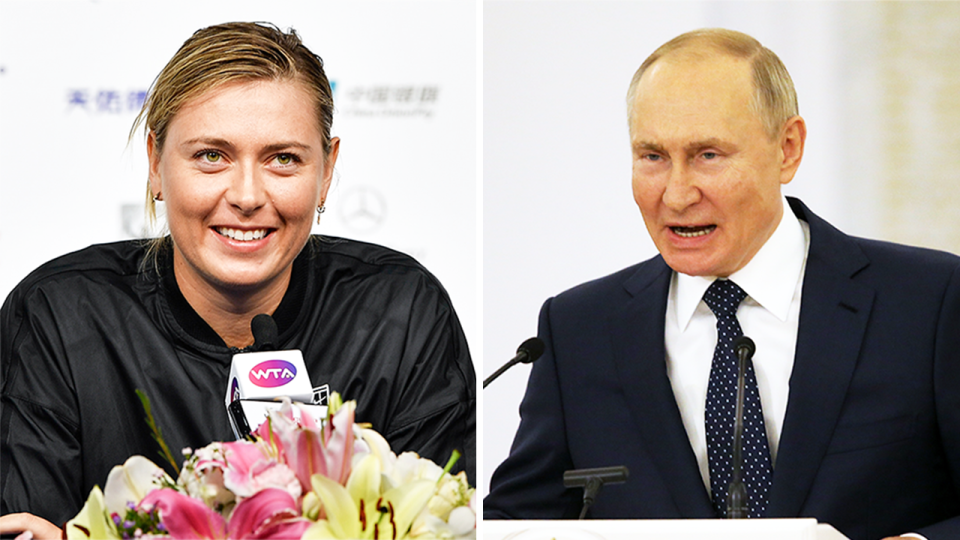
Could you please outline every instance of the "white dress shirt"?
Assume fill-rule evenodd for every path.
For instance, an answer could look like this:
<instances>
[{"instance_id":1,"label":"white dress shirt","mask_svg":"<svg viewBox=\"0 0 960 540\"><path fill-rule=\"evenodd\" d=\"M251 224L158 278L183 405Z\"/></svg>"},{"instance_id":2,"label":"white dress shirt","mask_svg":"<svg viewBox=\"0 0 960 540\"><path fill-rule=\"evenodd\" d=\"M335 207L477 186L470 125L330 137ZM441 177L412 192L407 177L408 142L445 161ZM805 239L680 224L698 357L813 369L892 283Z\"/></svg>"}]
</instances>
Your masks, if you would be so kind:
<instances>
[{"instance_id":1,"label":"white dress shirt","mask_svg":"<svg viewBox=\"0 0 960 540\"><path fill-rule=\"evenodd\" d=\"M810 243L808 226L794 215L784 197L784 214L775 232L747 265L729 277L748 294L738 309L737 316L744 334L756 343L756 353L753 360L773 465L775 470L779 439L785 414L789 390L789 380L794 362L800 309L803 277ZM674 272L670 287L666 312L665 337L667 371L690 442L698 461L702 478L709 494L710 484L705 425L705 406L710 370L717 338L716 317L702 300L703 295L716 278L691 276Z\"/></svg>"}]
</instances>

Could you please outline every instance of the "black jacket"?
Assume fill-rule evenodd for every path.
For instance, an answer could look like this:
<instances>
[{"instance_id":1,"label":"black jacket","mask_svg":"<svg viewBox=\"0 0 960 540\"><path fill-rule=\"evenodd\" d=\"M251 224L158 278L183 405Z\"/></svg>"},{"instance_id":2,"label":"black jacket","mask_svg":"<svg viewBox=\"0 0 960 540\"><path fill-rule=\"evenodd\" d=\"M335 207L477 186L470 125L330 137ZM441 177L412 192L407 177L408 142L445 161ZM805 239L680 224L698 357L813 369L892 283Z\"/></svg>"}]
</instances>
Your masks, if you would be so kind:
<instances>
[{"instance_id":1,"label":"black jacket","mask_svg":"<svg viewBox=\"0 0 960 540\"><path fill-rule=\"evenodd\" d=\"M136 453L163 465L134 389L142 389L152 401L154 415L172 452L233 438L224 407L228 370L234 353L188 305L176 285L169 255L161 255L155 264L144 264L145 250L137 241L94 246L53 260L32 273L9 295L0 313L0 513L28 511L60 524L78 512L94 484L102 486L110 469ZM446 292L434 277L410 257L376 245L328 237L311 239L294 263L291 284L274 316L279 328L279 349L301 349L314 387L324 386L358 402L357 421L371 423L398 452L412 450L443 465L455 448L464 453L458 465L473 481L475 465L475 374L464 335Z\"/></svg>"}]
</instances>

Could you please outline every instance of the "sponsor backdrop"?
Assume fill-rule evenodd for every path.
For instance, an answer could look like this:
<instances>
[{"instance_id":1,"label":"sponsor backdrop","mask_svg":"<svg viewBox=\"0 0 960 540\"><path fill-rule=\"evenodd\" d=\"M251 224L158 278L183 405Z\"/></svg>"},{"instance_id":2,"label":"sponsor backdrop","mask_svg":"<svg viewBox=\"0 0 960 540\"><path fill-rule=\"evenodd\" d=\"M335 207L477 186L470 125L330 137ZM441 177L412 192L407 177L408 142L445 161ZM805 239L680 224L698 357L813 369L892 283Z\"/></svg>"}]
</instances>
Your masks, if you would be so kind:
<instances>
[{"instance_id":1,"label":"sponsor backdrop","mask_svg":"<svg viewBox=\"0 0 960 540\"><path fill-rule=\"evenodd\" d=\"M232 20L269 21L283 29L296 28L306 45L323 58L336 100L333 134L342 138L340 156L325 215L313 232L359 239L386 245L416 257L440 279L450 293L475 355L479 359L477 243L477 117L476 6L471 2L371 2L275 1L227 2L21 1L1 0L0 9L0 292L2 298L35 267L58 255L96 243L144 236L144 200L147 171L143 134L137 133L128 145L128 131L155 76L183 42L198 28Z\"/></svg>"},{"instance_id":2,"label":"sponsor backdrop","mask_svg":"<svg viewBox=\"0 0 960 540\"><path fill-rule=\"evenodd\" d=\"M702 27L720 26L748 32L777 53L791 71L799 94L800 111L809 124L805 160L785 193L801 197L812 209L849 233L960 252L960 153L958 149L960 115L960 2L712 2L486 2L484 6L483 78L484 212L484 376L508 359L523 340L536 333L537 315L543 300L581 282L605 275L656 254L632 198L624 95L634 71L655 48L680 33ZM494 468L506 456L519 420L517 410L530 368L524 365L506 374L484 393L482 493Z\"/></svg>"}]
</instances>

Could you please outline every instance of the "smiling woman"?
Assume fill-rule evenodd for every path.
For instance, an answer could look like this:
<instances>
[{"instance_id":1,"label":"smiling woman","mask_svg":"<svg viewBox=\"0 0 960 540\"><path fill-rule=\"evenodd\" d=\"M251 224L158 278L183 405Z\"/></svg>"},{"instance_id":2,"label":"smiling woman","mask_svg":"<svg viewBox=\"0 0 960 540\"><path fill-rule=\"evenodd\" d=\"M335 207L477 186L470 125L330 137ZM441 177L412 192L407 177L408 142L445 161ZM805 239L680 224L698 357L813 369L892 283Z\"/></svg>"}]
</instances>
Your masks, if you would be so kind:
<instances>
[{"instance_id":1,"label":"smiling woman","mask_svg":"<svg viewBox=\"0 0 960 540\"><path fill-rule=\"evenodd\" d=\"M150 133L147 142L150 161L150 187L155 199L165 201L174 251L174 266L178 284L185 298L229 346L244 347L254 343L249 321L218 309L216 299L227 300L249 314L274 312L288 286L293 262L309 236L315 209L323 206L340 143L335 137L328 146L317 125L308 89L297 80L235 81L217 88L184 106L169 124L164 150L158 147L156 134Z\"/></svg>"},{"instance_id":2,"label":"smiling woman","mask_svg":"<svg viewBox=\"0 0 960 540\"><path fill-rule=\"evenodd\" d=\"M475 446L475 383L472 363L462 329L445 290L433 276L409 256L378 246L339 238L310 236L314 215L322 212L339 150L339 139L330 136L333 101L321 61L295 35L265 24L231 23L202 29L189 38L156 79L133 130L144 122L149 160L148 215L154 215L157 202L164 204L170 233L146 243L135 241L93 246L49 262L25 278L2 306L2 388L0 512L30 512L0 519L0 532L29 529L40 535L57 533L55 525L76 514L89 490L130 455L153 456L157 449L134 389L140 389L153 400L153 412L171 448L200 447L232 436L222 401L232 355L252 348L251 318L270 313L278 326L277 348L301 350L316 396L334 392L358 402L356 418L381 432L397 452L411 450L442 464L457 449L463 456L456 467L473 479Z\"/></svg>"}]
</instances>

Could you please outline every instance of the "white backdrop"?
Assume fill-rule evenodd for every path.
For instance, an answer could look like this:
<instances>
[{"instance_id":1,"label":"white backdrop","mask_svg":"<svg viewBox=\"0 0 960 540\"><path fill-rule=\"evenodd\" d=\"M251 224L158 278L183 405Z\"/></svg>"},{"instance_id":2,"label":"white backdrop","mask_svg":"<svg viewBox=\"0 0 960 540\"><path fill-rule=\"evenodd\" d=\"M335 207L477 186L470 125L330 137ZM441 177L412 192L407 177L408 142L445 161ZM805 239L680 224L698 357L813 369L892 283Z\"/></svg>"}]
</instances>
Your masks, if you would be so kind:
<instances>
[{"instance_id":1,"label":"white backdrop","mask_svg":"<svg viewBox=\"0 0 960 540\"><path fill-rule=\"evenodd\" d=\"M802 198L814 211L850 234L879 237L883 202L902 199L902 192L878 190L892 146L878 144L880 130L905 149L910 163L956 163L956 147L947 154L929 153L936 146L920 139L907 146L907 135L883 120L884 110L889 110L879 75L893 78L899 95L910 96L913 88L943 91L941 103L953 103L959 89L957 72L924 66L918 79L876 67L884 37L916 11L926 10L914 30L922 34L932 20L943 34L959 25L957 4L870 2L486 2L484 7L483 109L484 309L484 377L513 355L521 341L535 334L539 309L545 299L579 283L608 274L656 254L632 198L624 93L635 70L655 48L680 33L703 27L727 27L751 34L779 55L793 76L808 131L805 156L796 178L783 191ZM518 366L484 392L480 491L486 495L492 470L506 457L519 420L518 409L530 367ZM958 55L957 41L940 39L925 48L899 53L906 66L917 55L948 59ZM955 140L956 125L949 131L915 128L908 136L920 133L933 140ZM910 216L925 217L947 230L954 216L933 215L921 205ZM910 104L925 113L920 118L937 118L934 99ZM912 174L906 187L924 193L924 174ZM948 168L943 186L956 193L957 168Z\"/></svg>"},{"instance_id":2,"label":"white backdrop","mask_svg":"<svg viewBox=\"0 0 960 540\"><path fill-rule=\"evenodd\" d=\"M127 134L148 86L181 44L198 28L232 20L269 21L284 29L295 27L308 47L323 58L337 103L332 134L342 139L335 180L318 233L350 237L382 244L414 255L444 283L460 316L475 358L480 358L478 249L476 5L472 2L176 1L172 2L3 0L0 4L0 299L36 266L58 255L96 243L132 238L141 234L147 166L142 135L127 146Z\"/></svg>"}]
</instances>

